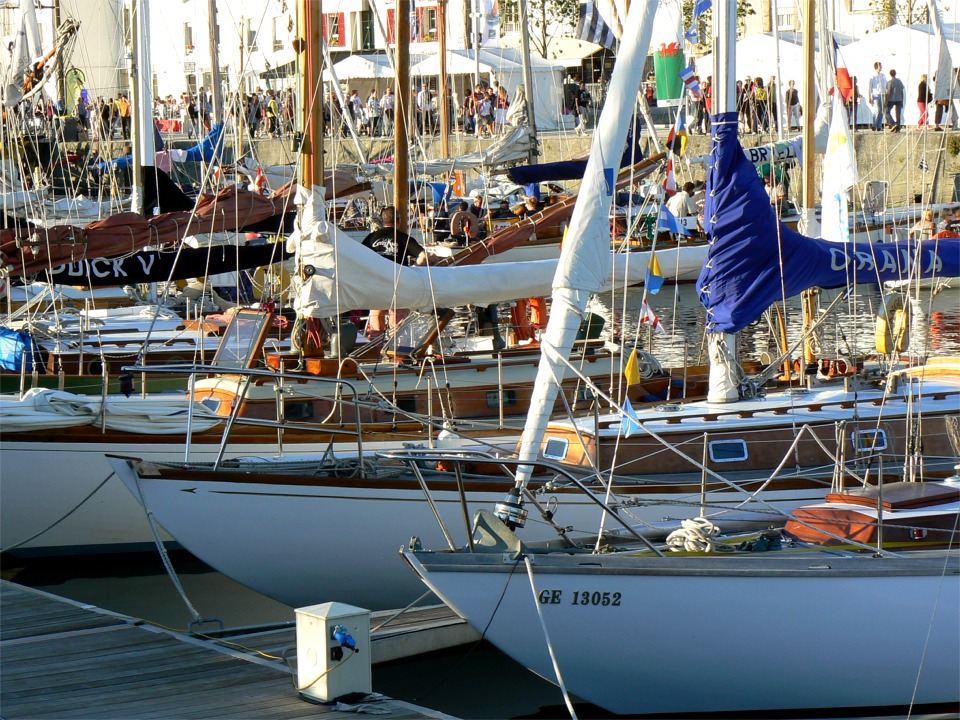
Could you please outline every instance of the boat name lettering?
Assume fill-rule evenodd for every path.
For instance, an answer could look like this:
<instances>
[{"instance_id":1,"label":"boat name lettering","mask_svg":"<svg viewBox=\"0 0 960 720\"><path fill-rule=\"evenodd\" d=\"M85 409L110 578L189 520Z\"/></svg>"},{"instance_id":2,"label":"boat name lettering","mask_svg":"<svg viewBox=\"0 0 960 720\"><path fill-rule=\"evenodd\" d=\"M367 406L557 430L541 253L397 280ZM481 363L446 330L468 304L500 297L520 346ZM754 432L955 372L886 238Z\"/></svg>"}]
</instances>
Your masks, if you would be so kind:
<instances>
[{"instance_id":1,"label":"boat name lettering","mask_svg":"<svg viewBox=\"0 0 960 720\"><path fill-rule=\"evenodd\" d=\"M67 263L57 267L51 272L55 276L65 272L70 277L84 277L93 276L99 278L112 277L119 278L128 277L128 273L124 269L123 265L128 258L102 258L92 260ZM157 259L155 255L140 255L135 257L141 266L143 273L148 275Z\"/></svg>"},{"instance_id":2,"label":"boat name lettering","mask_svg":"<svg viewBox=\"0 0 960 720\"><path fill-rule=\"evenodd\" d=\"M853 263L856 270L861 270L887 272L908 271L911 265L908 249L900 249L899 263L895 252L888 250L882 250L878 252L864 251L853 251L850 255L846 249L835 248L830 250L831 256L831 269L836 271L843 270ZM936 252L931 250L921 251L925 257L921 256L921 270L924 275L936 273L942 268L942 260Z\"/></svg>"},{"instance_id":3,"label":"boat name lettering","mask_svg":"<svg viewBox=\"0 0 960 720\"><path fill-rule=\"evenodd\" d=\"M622 592L596 591L579 590L573 592L571 604L585 606L606 606L621 607ZM558 589L543 589L538 596L539 604L561 604L563 597L563 591Z\"/></svg>"}]
</instances>

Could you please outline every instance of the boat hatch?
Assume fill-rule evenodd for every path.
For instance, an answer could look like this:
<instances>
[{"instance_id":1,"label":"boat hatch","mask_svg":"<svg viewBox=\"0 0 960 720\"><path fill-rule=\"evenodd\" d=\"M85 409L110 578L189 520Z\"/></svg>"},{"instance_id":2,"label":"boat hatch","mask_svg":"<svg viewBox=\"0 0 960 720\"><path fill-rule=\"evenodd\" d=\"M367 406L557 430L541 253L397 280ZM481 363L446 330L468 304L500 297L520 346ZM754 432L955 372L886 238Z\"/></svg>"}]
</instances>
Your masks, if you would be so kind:
<instances>
[{"instance_id":1,"label":"boat hatch","mask_svg":"<svg viewBox=\"0 0 960 720\"><path fill-rule=\"evenodd\" d=\"M887 447L887 439L884 429L867 429L865 430L855 430L852 434L852 440L858 453L869 453L886 449Z\"/></svg>"},{"instance_id":2,"label":"boat hatch","mask_svg":"<svg viewBox=\"0 0 960 720\"><path fill-rule=\"evenodd\" d=\"M735 439L731 440L720 440L708 442L710 461L719 463L730 462L738 462L746 460L748 456L747 446L745 441L741 439Z\"/></svg>"},{"instance_id":3,"label":"boat hatch","mask_svg":"<svg viewBox=\"0 0 960 720\"><path fill-rule=\"evenodd\" d=\"M551 437L546 439L542 453L543 457L551 460L562 461L565 459L569 445L568 439L564 438Z\"/></svg>"},{"instance_id":4,"label":"boat hatch","mask_svg":"<svg viewBox=\"0 0 960 720\"><path fill-rule=\"evenodd\" d=\"M501 393L498 391L488 391L486 394L486 404L488 408L496 408L501 406ZM508 389L502 391L502 405L505 407L515 406L517 402L516 391Z\"/></svg>"}]
</instances>

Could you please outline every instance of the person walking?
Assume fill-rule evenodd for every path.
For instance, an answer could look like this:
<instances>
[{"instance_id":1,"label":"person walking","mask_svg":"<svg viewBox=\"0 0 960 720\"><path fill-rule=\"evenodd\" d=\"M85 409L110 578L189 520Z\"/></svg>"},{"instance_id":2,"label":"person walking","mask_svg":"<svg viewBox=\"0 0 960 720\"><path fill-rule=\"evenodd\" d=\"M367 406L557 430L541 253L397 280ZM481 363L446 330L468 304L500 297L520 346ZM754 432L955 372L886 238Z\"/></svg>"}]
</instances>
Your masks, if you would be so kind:
<instances>
[{"instance_id":1,"label":"person walking","mask_svg":"<svg viewBox=\"0 0 960 720\"><path fill-rule=\"evenodd\" d=\"M366 102L369 126L369 133L371 137L380 136L380 123L382 111L380 102L376 88L371 90Z\"/></svg>"},{"instance_id":2,"label":"person walking","mask_svg":"<svg viewBox=\"0 0 960 720\"><path fill-rule=\"evenodd\" d=\"M131 129L131 105L125 94L120 94L116 103L116 107L119 118L121 129L121 135L123 139L130 139Z\"/></svg>"},{"instance_id":3,"label":"person walking","mask_svg":"<svg viewBox=\"0 0 960 720\"><path fill-rule=\"evenodd\" d=\"M905 98L905 89L901 80L897 78L895 69L889 71L890 79L887 84L886 107L887 121L891 127L891 132L899 133L901 129L903 102ZM893 111L896 111L896 119L893 118Z\"/></svg>"},{"instance_id":4,"label":"person walking","mask_svg":"<svg viewBox=\"0 0 960 720\"><path fill-rule=\"evenodd\" d=\"M873 118L872 129L875 131L881 131L883 127L886 110L887 82L882 70L882 66L880 62L875 62L874 65L875 74L871 77L869 84L870 99L873 107Z\"/></svg>"},{"instance_id":5,"label":"person walking","mask_svg":"<svg viewBox=\"0 0 960 720\"><path fill-rule=\"evenodd\" d=\"M381 111L381 128L384 135L389 135L393 133L395 115L396 99L393 93L392 87L387 87L380 101Z\"/></svg>"},{"instance_id":6,"label":"person walking","mask_svg":"<svg viewBox=\"0 0 960 720\"><path fill-rule=\"evenodd\" d=\"M800 105L799 94L795 86L795 80L788 80L788 88L785 94L784 99L788 111L787 116L788 130L800 129L801 125L800 114Z\"/></svg>"},{"instance_id":7,"label":"person walking","mask_svg":"<svg viewBox=\"0 0 960 720\"><path fill-rule=\"evenodd\" d=\"M933 101L933 94L927 83L927 75L922 73L918 87L918 94L917 103L920 113L918 123L918 129L925 129L928 123L928 104Z\"/></svg>"}]
</instances>

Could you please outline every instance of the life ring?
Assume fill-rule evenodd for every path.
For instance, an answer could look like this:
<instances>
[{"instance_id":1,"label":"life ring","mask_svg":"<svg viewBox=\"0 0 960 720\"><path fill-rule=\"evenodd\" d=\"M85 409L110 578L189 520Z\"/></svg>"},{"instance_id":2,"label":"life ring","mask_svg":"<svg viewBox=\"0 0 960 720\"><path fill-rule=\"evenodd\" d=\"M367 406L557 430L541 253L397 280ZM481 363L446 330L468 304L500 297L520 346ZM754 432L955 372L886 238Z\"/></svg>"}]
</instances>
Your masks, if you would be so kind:
<instances>
[{"instance_id":1,"label":"life ring","mask_svg":"<svg viewBox=\"0 0 960 720\"><path fill-rule=\"evenodd\" d=\"M875 330L875 343L878 353L885 355L904 352L909 345L911 317L910 303L905 303L902 294L890 294L883 299L877 316Z\"/></svg>"}]
</instances>

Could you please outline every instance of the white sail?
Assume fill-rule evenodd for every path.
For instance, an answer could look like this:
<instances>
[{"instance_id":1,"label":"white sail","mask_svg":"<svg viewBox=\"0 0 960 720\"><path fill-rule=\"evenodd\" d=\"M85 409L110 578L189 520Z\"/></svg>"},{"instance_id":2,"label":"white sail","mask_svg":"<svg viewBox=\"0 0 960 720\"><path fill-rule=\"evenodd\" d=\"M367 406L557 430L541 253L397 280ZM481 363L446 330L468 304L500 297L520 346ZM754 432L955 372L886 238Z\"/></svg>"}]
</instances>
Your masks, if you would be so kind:
<instances>
[{"instance_id":1,"label":"white sail","mask_svg":"<svg viewBox=\"0 0 960 720\"><path fill-rule=\"evenodd\" d=\"M4 75L4 92L3 107L11 107L22 101L24 97L23 86L24 78L33 63L43 57L42 53L39 29L36 16L36 10L33 2L22 2L21 6L20 25L18 29L11 53L10 62Z\"/></svg>"},{"instance_id":2,"label":"white sail","mask_svg":"<svg viewBox=\"0 0 960 720\"><path fill-rule=\"evenodd\" d=\"M322 318L357 309L396 307L410 309L428 309L473 303L483 305L530 297L550 295L558 264L557 259L462 266L440 267L400 266L370 250L329 223L321 220L301 233L292 244L299 248L301 264L310 266L312 274L307 280L299 280L294 307L301 315ZM609 290L616 286L633 285L643 282L650 253L612 253L606 249L605 274L598 278L595 291ZM689 281L695 280L706 257L706 245L657 249L657 256L665 277Z\"/></svg>"},{"instance_id":3,"label":"white sail","mask_svg":"<svg viewBox=\"0 0 960 720\"><path fill-rule=\"evenodd\" d=\"M935 80L934 87L934 101L949 101L953 92L954 76L953 65L943 30L942 20L935 0L928 0L929 13L935 36L937 40L938 51L936 71L934 75ZM927 110L932 113L932 108Z\"/></svg>"},{"instance_id":4,"label":"white sail","mask_svg":"<svg viewBox=\"0 0 960 720\"><path fill-rule=\"evenodd\" d=\"M856 162L845 109L842 103L834 103L832 113L828 146L823 162L823 170L821 212L821 237L836 242L850 242L849 215L847 210L848 190L856 185Z\"/></svg>"},{"instance_id":5,"label":"white sail","mask_svg":"<svg viewBox=\"0 0 960 720\"><path fill-rule=\"evenodd\" d=\"M633 3L626 22L619 53L610 81L607 101L599 118L581 188L571 220L554 281L553 304L545 334L541 339L542 353L520 451L520 460L533 460L538 456L540 443L564 373L564 366L560 360L568 355L580 325L590 293L600 291L610 273L609 232L608 214L614 191L614 181L638 94L658 3L652 0ZM532 468L518 467L517 484L526 484Z\"/></svg>"}]
</instances>

